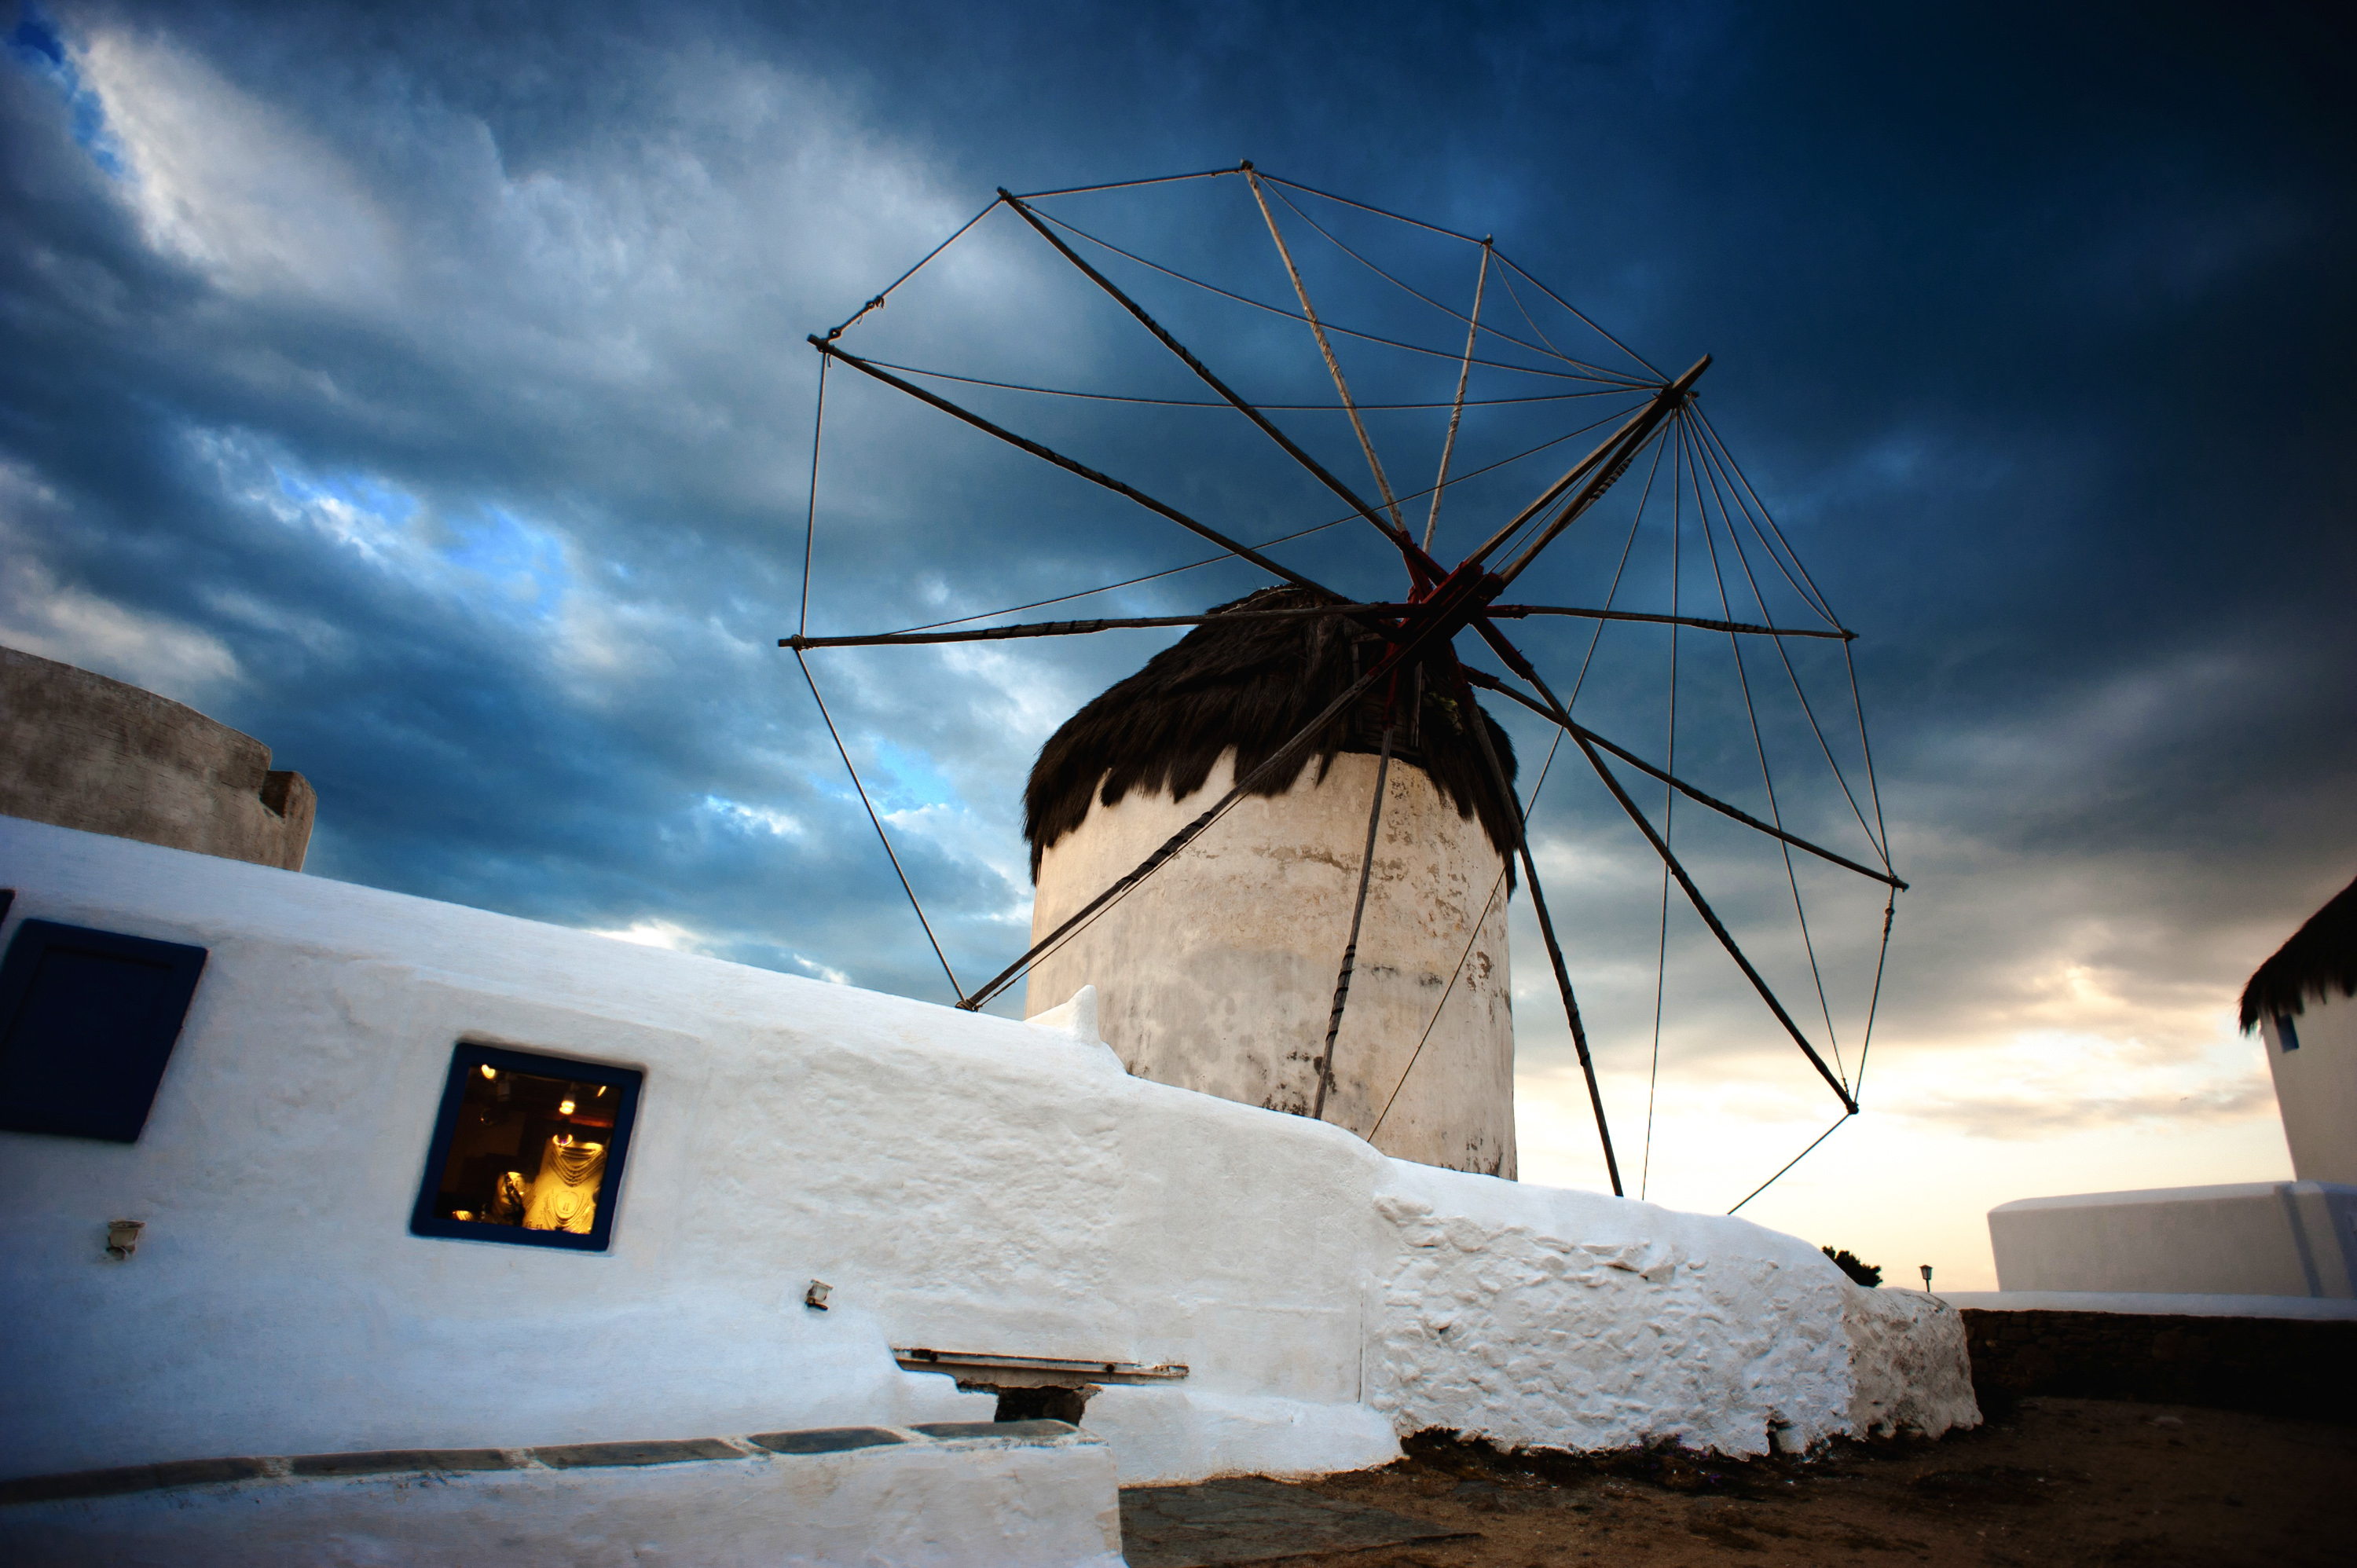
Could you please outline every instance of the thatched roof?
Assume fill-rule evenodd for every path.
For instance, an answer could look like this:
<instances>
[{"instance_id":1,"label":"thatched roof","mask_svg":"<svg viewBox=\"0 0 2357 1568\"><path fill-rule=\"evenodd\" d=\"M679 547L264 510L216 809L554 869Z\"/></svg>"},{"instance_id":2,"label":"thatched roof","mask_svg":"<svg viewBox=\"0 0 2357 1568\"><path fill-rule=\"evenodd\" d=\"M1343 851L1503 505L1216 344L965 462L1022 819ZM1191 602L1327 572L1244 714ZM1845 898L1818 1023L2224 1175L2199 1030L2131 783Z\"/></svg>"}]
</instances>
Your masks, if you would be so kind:
<instances>
[{"instance_id":1,"label":"thatched roof","mask_svg":"<svg viewBox=\"0 0 2357 1568\"><path fill-rule=\"evenodd\" d=\"M2241 998L2240 1023L2244 1033L2255 1027L2261 1018L2302 1014L2307 997L2328 1001L2336 989L2341 996L2357 996L2357 881L2353 881L2313 916L2251 976Z\"/></svg>"},{"instance_id":2,"label":"thatched roof","mask_svg":"<svg viewBox=\"0 0 2357 1568\"><path fill-rule=\"evenodd\" d=\"M1135 789L1185 797L1203 785L1221 755L1233 746L1237 777L1250 772L1337 698L1383 650L1383 639L1339 616L1208 621L1082 708L1045 743L1026 790L1026 830L1035 880L1043 852L1084 822L1092 794L1113 806ZM1501 858L1512 859L1512 806L1499 800L1458 701L1434 673L1421 681L1421 713L1412 712L1418 682L1403 672L1394 757L1423 769L1462 818L1479 814ZM1340 752L1378 752L1383 726L1383 692L1380 686L1317 740L1315 754L1320 779ZM1273 587L1212 611L1305 607L1338 601L1311 590ZM1516 765L1509 736L1477 706L1511 786ZM1298 770L1281 768L1253 792L1275 797L1291 789ZM1436 671L1453 657L1444 646L1430 655Z\"/></svg>"}]
</instances>

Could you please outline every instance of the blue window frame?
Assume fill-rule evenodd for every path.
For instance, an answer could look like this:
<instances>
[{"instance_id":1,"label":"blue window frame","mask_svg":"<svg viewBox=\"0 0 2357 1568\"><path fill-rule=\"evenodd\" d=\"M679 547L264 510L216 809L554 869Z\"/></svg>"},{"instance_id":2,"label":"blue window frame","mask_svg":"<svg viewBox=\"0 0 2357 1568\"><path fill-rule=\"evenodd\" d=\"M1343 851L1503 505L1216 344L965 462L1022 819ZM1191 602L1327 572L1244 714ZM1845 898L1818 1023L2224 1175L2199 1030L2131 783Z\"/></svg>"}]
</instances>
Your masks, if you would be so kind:
<instances>
[{"instance_id":1,"label":"blue window frame","mask_svg":"<svg viewBox=\"0 0 2357 1568\"><path fill-rule=\"evenodd\" d=\"M638 1069L573 1060L460 1040L456 1046L410 1228L415 1235L592 1251L608 1250L643 1075Z\"/></svg>"},{"instance_id":2,"label":"blue window frame","mask_svg":"<svg viewBox=\"0 0 2357 1568\"><path fill-rule=\"evenodd\" d=\"M20 923L0 964L0 1129L135 1144L144 1129L206 962L207 949L29 918Z\"/></svg>"},{"instance_id":3,"label":"blue window frame","mask_svg":"<svg viewBox=\"0 0 2357 1568\"><path fill-rule=\"evenodd\" d=\"M2281 1050L2287 1053L2300 1048L2298 1037L2292 1015L2287 1014L2278 1014L2274 1020L2276 1033Z\"/></svg>"}]
</instances>

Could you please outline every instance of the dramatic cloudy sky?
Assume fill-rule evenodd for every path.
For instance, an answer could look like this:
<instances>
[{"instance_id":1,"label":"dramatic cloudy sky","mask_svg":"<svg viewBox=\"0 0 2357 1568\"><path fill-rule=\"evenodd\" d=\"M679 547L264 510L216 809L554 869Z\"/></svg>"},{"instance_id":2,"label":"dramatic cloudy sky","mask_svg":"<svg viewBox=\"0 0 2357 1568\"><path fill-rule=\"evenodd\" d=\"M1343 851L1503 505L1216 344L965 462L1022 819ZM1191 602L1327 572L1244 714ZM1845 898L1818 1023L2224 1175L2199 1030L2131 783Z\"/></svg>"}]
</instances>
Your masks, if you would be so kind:
<instances>
[{"instance_id":1,"label":"dramatic cloudy sky","mask_svg":"<svg viewBox=\"0 0 2357 1568\"><path fill-rule=\"evenodd\" d=\"M1006 188L1039 191L1236 163L1497 240L1498 247L1655 366L1716 355L1702 403L1855 643L1900 897L1860 1116L1744 1212L1959 1287L1993 1283L1982 1213L2023 1195L2287 1176L2262 1057L2232 1023L2247 972L2357 869L2357 548L2352 548L2352 48L2315 10L1550 5L1545 6L122 6L56 3L11 14L0 105L0 641L151 686L260 736L320 792L311 872L931 999L950 997L780 636L799 619L816 363L804 335L836 324ZM1675 897L1664 942L1660 866L1577 757L1559 757L1533 817L1631 1180L1670 1204L1724 1210L1833 1122L1836 1105ZM1173 527L838 370L818 478L811 630L880 629L981 614L1186 565L1210 552ZM1037 746L1076 704L1176 635L1136 631L1082 641L812 655L813 669L964 984L1021 950L1029 913L1017 797ZM984 379L1184 401L1204 392L1004 208L843 338L855 352ZM1336 508L1230 414L932 384L1257 542L1330 521ZM1799 1016L1855 1070L1882 907L1870 883L1800 867L1827 994L1819 1007L1781 860L1684 812L1678 842ZM1319 238L1311 220L1455 311L1469 307L1477 251L1299 194L1277 213L1337 323L1453 354L1465 331ZM1269 304L1290 291L1241 178L1047 202L1084 231ZM1587 1110L1524 899L1513 900L1523 1176L1600 1185ZM1253 397L1331 401L1306 328L1092 250ZM1684 633L1676 746L1682 772L1766 811L1727 643ZM1544 341L1620 373L1639 367L1524 282L1487 295L1475 401L1593 388L1532 375ZM1745 650L1788 822L1863 859L1867 843L1768 644ZM1715 614L1723 578L1672 462L1662 470L1616 603ZM1598 643L1581 711L1645 756L1669 751L1667 634L1621 626ZM1580 604L1609 593L1644 468L1514 596ZM1628 405L1608 397L1475 407L1456 462L1485 465ZM1032 613L1139 615L1195 609L1265 580L1230 562ZM1446 358L1337 339L1368 402L1446 401L1456 375ZM1394 594L1400 577L1361 525L1275 547L1291 564L1354 593ZM1450 490L1438 553L1460 552L1547 477L1543 455ZM1795 645L1794 670L1871 821L1838 646ZM1431 485L1443 416L1394 409L1368 416L1401 492ZM1279 416L1364 489L1348 425L1307 409ZM1522 634L1567 691L1587 633L1558 623ZM1781 581L1727 590L1741 618L1802 614ZM1527 784L1549 737L1510 713Z\"/></svg>"}]
</instances>

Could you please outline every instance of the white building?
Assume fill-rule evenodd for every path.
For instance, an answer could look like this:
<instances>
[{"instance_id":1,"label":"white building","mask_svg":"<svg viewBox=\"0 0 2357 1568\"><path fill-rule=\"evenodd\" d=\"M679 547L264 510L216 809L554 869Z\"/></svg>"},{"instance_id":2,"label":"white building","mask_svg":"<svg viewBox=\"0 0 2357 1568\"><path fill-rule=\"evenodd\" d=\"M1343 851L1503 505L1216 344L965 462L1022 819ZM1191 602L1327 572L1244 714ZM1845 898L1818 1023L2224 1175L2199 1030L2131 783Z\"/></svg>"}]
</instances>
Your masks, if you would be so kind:
<instances>
[{"instance_id":1,"label":"white building","mask_svg":"<svg viewBox=\"0 0 2357 1568\"><path fill-rule=\"evenodd\" d=\"M2240 1024L2245 1032L2261 1031L2296 1176L2304 1182L2357 1185L2357 887L2355 881L2319 910L2253 975L2243 995Z\"/></svg>"},{"instance_id":2,"label":"white building","mask_svg":"<svg viewBox=\"0 0 2357 1568\"><path fill-rule=\"evenodd\" d=\"M2262 1035L2297 1180L2022 1199L1991 1210L1988 1218L2001 1293L2107 1294L2153 1296L2357 1299L2357 882L2318 912L2253 975L2242 995L2241 1025Z\"/></svg>"}]
</instances>

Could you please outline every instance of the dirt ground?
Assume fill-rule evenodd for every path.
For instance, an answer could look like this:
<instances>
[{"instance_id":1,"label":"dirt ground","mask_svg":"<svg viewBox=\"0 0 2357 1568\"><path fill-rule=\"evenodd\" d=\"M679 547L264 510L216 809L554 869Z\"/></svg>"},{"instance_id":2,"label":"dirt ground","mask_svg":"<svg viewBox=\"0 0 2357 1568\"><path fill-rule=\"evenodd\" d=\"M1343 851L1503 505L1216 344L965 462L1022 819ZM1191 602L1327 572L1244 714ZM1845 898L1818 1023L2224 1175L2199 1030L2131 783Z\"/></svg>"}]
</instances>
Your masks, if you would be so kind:
<instances>
[{"instance_id":1,"label":"dirt ground","mask_svg":"<svg viewBox=\"0 0 2357 1568\"><path fill-rule=\"evenodd\" d=\"M1479 1538L1288 1560L1342 1568L1507 1568L1620 1560L1652 1564L1739 1563L2119 1564L2296 1567L2357 1563L2357 1428L2189 1407L2038 1398L1977 1430L1932 1443L1841 1445L1817 1459L1714 1464L1671 1453L1528 1462L1458 1445L1411 1442L1411 1456L1384 1468L1307 1483L1318 1493L1480 1533Z\"/></svg>"}]
</instances>

